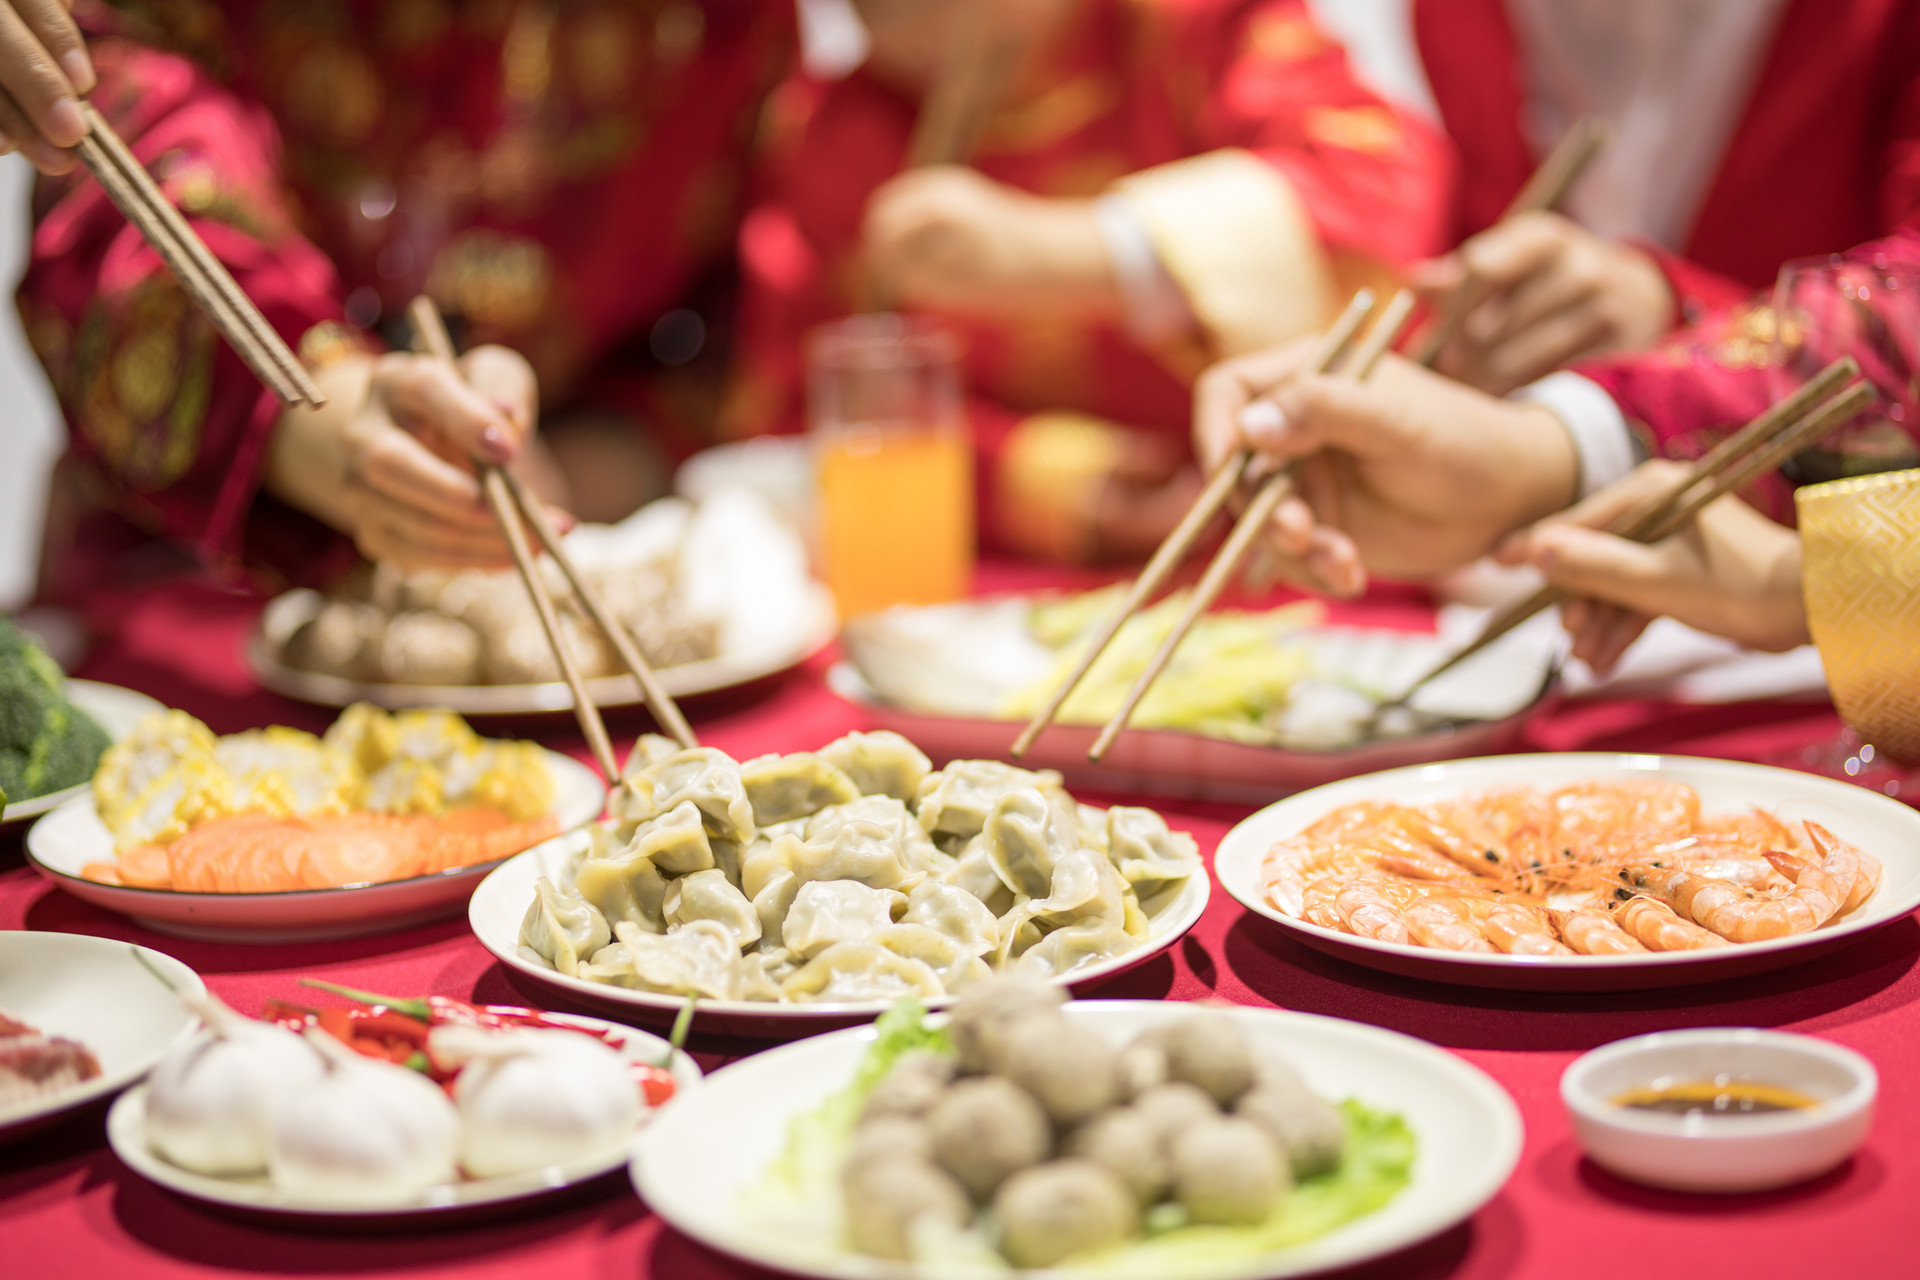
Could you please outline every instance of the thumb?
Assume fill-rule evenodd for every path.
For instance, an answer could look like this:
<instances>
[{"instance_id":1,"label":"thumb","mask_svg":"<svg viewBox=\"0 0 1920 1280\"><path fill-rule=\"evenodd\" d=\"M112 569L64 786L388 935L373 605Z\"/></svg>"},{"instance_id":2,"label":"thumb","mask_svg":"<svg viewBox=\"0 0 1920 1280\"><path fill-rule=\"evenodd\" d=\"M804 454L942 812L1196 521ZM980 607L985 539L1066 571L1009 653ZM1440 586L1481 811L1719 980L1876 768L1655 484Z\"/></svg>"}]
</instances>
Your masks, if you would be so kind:
<instances>
[{"instance_id":1,"label":"thumb","mask_svg":"<svg viewBox=\"0 0 1920 1280\"><path fill-rule=\"evenodd\" d=\"M1395 413L1384 391L1339 376L1300 374L1250 404L1239 414L1239 426L1249 448L1284 460L1302 457L1333 446L1358 456L1371 456L1397 449L1407 442L1404 416Z\"/></svg>"},{"instance_id":2,"label":"thumb","mask_svg":"<svg viewBox=\"0 0 1920 1280\"><path fill-rule=\"evenodd\" d=\"M1417 292L1430 296L1450 292L1460 287L1466 277L1466 268L1457 255L1450 254L1413 264L1406 273L1406 283Z\"/></svg>"}]
</instances>

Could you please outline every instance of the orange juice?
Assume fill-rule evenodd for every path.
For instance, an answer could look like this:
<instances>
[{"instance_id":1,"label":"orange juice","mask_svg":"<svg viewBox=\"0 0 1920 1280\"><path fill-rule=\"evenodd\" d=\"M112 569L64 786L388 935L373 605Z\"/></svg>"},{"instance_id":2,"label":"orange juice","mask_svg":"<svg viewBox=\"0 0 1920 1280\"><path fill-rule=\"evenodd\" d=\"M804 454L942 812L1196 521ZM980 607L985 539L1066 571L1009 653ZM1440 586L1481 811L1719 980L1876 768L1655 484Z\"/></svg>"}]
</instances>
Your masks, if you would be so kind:
<instances>
[{"instance_id":1,"label":"orange juice","mask_svg":"<svg viewBox=\"0 0 1920 1280\"><path fill-rule=\"evenodd\" d=\"M859 422L814 431L814 443L819 488L820 568L844 618L900 604L937 603L962 598L969 590L974 548L972 452L965 431L955 426Z\"/></svg>"}]
</instances>

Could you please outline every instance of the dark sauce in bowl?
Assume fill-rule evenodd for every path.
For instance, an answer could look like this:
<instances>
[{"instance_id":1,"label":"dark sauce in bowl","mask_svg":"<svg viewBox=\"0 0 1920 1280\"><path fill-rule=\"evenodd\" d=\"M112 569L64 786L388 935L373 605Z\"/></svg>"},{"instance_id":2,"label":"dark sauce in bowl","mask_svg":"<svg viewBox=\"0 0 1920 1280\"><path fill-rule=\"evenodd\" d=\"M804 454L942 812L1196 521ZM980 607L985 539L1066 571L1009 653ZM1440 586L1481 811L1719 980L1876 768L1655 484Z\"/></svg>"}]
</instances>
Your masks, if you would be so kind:
<instances>
[{"instance_id":1,"label":"dark sauce in bowl","mask_svg":"<svg viewBox=\"0 0 1920 1280\"><path fill-rule=\"evenodd\" d=\"M1612 1099L1614 1105L1629 1109L1680 1115L1730 1116L1769 1114L1802 1110L1818 1105L1821 1099L1791 1089L1750 1080L1737 1080L1724 1075L1706 1079L1682 1080L1660 1079L1647 1086L1623 1092Z\"/></svg>"}]
</instances>

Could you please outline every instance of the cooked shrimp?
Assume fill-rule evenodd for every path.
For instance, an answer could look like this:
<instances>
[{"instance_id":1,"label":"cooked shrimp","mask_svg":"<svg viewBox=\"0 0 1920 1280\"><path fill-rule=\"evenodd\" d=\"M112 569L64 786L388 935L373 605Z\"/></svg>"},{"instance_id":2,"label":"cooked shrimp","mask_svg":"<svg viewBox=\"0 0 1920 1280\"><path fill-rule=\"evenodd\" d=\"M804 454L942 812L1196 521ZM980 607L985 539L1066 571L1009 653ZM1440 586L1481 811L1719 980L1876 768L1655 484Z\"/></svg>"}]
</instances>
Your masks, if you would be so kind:
<instances>
[{"instance_id":1,"label":"cooked shrimp","mask_svg":"<svg viewBox=\"0 0 1920 1280\"><path fill-rule=\"evenodd\" d=\"M1411 941L1403 913L1416 896L1405 882L1390 877L1362 875L1347 882L1335 895L1334 907L1346 929L1358 935L1383 941L1405 943Z\"/></svg>"},{"instance_id":2,"label":"cooked shrimp","mask_svg":"<svg viewBox=\"0 0 1920 1280\"><path fill-rule=\"evenodd\" d=\"M1551 803L1563 829L1572 839L1606 841L1627 833L1652 834L1692 830L1701 812L1698 794L1690 786L1654 778L1630 778L1576 783L1553 792Z\"/></svg>"},{"instance_id":3,"label":"cooked shrimp","mask_svg":"<svg viewBox=\"0 0 1920 1280\"><path fill-rule=\"evenodd\" d=\"M1853 911L1868 899L1878 887L1883 869L1882 864L1875 858L1864 852L1858 852L1859 870L1852 888L1838 915L1844 915Z\"/></svg>"},{"instance_id":4,"label":"cooked shrimp","mask_svg":"<svg viewBox=\"0 0 1920 1280\"><path fill-rule=\"evenodd\" d=\"M1576 953L1591 955L1606 955L1645 952L1647 947L1626 930L1606 911L1597 907L1587 907L1569 911L1550 910L1549 914L1561 936Z\"/></svg>"},{"instance_id":5,"label":"cooked shrimp","mask_svg":"<svg viewBox=\"0 0 1920 1280\"><path fill-rule=\"evenodd\" d=\"M1618 910L1616 918L1623 929L1649 949L1655 951L1674 951L1723 947L1731 945L1728 940L1680 916L1665 903L1646 897L1634 897Z\"/></svg>"},{"instance_id":6,"label":"cooked shrimp","mask_svg":"<svg viewBox=\"0 0 1920 1280\"><path fill-rule=\"evenodd\" d=\"M1297 918L1304 918L1304 896L1308 885L1317 878L1346 869L1358 869L1356 852L1341 843L1308 839L1305 835L1278 842L1271 848L1262 867L1262 876L1269 899L1285 914Z\"/></svg>"},{"instance_id":7,"label":"cooked shrimp","mask_svg":"<svg viewBox=\"0 0 1920 1280\"><path fill-rule=\"evenodd\" d=\"M1423 946L1457 951L1490 952L1496 950L1483 934L1472 913L1458 897L1436 893L1408 907L1403 914L1404 922L1413 940Z\"/></svg>"},{"instance_id":8,"label":"cooked shrimp","mask_svg":"<svg viewBox=\"0 0 1920 1280\"><path fill-rule=\"evenodd\" d=\"M1493 906L1480 921L1483 934L1497 950L1511 954L1530 955L1572 954L1571 949L1556 937L1550 922L1539 910L1516 903L1503 902Z\"/></svg>"},{"instance_id":9,"label":"cooked shrimp","mask_svg":"<svg viewBox=\"0 0 1920 1280\"><path fill-rule=\"evenodd\" d=\"M1857 849L1836 837L1825 828L1811 821L1802 824L1810 839L1813 851L1823 871L1834 881L1836 913L1841 905L1851 901L1854 886L1860 876L1863 855Z\"/></svg>"}]
</instances>

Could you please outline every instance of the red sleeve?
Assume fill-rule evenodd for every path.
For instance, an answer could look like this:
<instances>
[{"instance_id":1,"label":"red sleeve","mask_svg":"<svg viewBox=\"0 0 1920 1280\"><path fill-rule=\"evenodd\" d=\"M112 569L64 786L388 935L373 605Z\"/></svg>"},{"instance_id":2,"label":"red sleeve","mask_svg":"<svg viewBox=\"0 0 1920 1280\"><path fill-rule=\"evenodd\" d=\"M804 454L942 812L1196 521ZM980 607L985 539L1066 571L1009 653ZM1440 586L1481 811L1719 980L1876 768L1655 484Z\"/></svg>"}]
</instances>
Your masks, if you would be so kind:
<instances>
[{"instance_id":1,"label":"red sleeve","mask_svg":"<svg viewBox=\"0 0 1920 1280\"><path fill-rule=\"evenodd\" d=\"M18 299L27 336L43 362L70 428L71 448L107 479L115 507L148 532L187 542L209 563L232 568L249 554L265 447L281 408L205 319L164 265L83 168L64 178L40 180L34 196L34 233ZM280 335L292 346L316 323L340 316L335 273L329 261L295 231L279 190L278 137L264 112L244 104L185 61L113 38L91 46L101 85L91 97Z\"/></svg>"},{"instance_id":2,"label":"red sleeve","mask_svg":"<svg viewBox=\"0 0 1920 1280\"><path fill-rule=\"evenodd\" d=\"M1674 333L1650 351L1601 357L1574 365L1574 371L1602 386L1658 455L1693 459L1761 412L1787 387L1774 364L1773 338L1780 318L1764 293L1723 309ZM1882 444L1891 465L1915 465L1920 422L1913 385L1920 363L1920 307L1896 290L1868 289L1865 296L1801 294L1812 320L1796 319L1810 332L1849 336L1809 346L1806 371L1842 354L1852 355L1888 403L1899 406L1898 427L1881 425L1880 433L1905 432ZM1842 260L1897 270L1920 281L1920 225L1909 225L1887 238L1862 245L1844 255ZM1769 477L1750 497L1776 518L1791 523L1793 506L1786 477ZM1891 415L1879 414L1882 424L1896 420ZM1864 334L1857 322L1868 321Z\"/></svg>"},{"instance_id":3,"label":"red sleeve","mask_svg":"<svg viewBox=\"0 0 1920 1280\"><path fill-rule=\"evenodd\" d=\"M1442 132L1415 116L1393 107L1358 82L1341 45L1318 28L1303 0L1261 0L1257 3L1193 5L1198 17L1172 54L1161 48L1153 53L1178 67L1205 68L1209 90L1198 115L1197 151L1237 145L1258 154L1285 176L1304 203L1323 243L1335 252L1347 249L1400 267L1447 247L1449 198L1455 178L1453 153Z\"/></svg>"}]
</instances>

